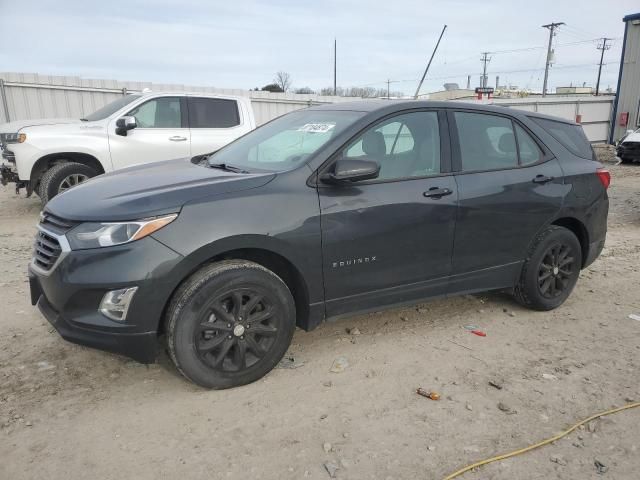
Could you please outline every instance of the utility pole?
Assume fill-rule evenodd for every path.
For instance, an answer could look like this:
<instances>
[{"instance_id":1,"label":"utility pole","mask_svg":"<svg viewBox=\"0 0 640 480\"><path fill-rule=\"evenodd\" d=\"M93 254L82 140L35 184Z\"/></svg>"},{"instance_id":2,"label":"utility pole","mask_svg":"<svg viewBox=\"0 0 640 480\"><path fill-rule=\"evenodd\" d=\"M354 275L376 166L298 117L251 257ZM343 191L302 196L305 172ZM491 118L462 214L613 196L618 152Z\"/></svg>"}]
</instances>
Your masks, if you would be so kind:
<instances>
[{"instance_id":1,"label":"utility pole","mask_svg":"<svg viewBox=\"0 0 640 480\"><path fill-rule=\"evenodd\" d=\"M488 56L490 52L483 52L482 55L481 62L483 62L483 74L481 83L480 87L487 87L487 64L491 59L492 58Z\"/></svg>"},{"instance_id":2,"label":"utility pole","mask_svg":"<svg viewBox=\"0 0 640 480\"><path fill-rule=\"evenodd\" d=\"M610 38L602 37L602 43L597 46L597 49L601 50L601 55L598 72L597 81L596 85L595 96L599 96L599 89L601 76L601 72L603 64L604 51L610 49L611 45L606 42L613 40Z\"/></svg>"},{"instance_id":3,"label":"utility pole","mask_svg":"<svg viewBox=\"0 0 640 480\"><path fill-rule=\"evenodd\" d=\"M414 95L414 99L418 98L419 91L423 83L431 64L439 45L442 38L447 27L446 23L442 30L438 40L427 65L424 72L422 77L417 87L416 91Z\"/></svg>"},{"instance_id":4,"label":"utility pole","mask_svg":"<svg viewBox=\"0 0 640 480\"><path fill-rule=\"evenodd\" d=\"M387 99L391 98L390 97L390 85L391 81L389 78L386 83L387 83Z\"/></svg>"},{"instance_id":5,"label":"utility pole","mask_svg":"<svg viewBox=\"0 0 640 480\"><path fill-rule=\"evenodd\" d=\"M552 51L552 41L555 34L555 29L560 26L566 24L563 22L556 22L541 26L545 28L549 29L549 35L548 48L546 62L544 80L543 87L542 96L545 97L547 92L548 76L549 69L551 61Z\"/></svg>"},{"instance_id":6,"label":"utility pole","mask_svg":"<svg viewBox=\"0 0 640 480\"><path fill-rule=\"evenodd\" d=\"M336 96L337 94L337 40L338 39L334 38L334 82L333 95Z\"/></svg>"}]
</instances>

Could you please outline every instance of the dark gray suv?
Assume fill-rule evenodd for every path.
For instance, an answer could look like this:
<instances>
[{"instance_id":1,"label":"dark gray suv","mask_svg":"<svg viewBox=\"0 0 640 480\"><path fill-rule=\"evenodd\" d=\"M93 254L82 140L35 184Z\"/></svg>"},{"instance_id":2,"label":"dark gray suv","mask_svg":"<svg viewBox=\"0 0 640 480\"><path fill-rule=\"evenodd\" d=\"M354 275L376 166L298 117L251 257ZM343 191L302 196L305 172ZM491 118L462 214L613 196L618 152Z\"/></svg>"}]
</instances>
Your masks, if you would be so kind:
<instances>
[{"instance_id":1,"label":"dark gray suv","mask_svg":"<svg viewBox=\"0 0 640 480\"><path fill-rule=\"evenodd\" d=\"M252 382L269 372L284 355L296 326L308 330L333 317L417 302L430 298L507 288L522 305L541 311L561 306L574 288L581 269L593 262L604 247L610 175L597 161L581 127L569 121L506 108L466 104L416 101L365 101L310 108L285 115L261 127L211 155L134 167L95 178L51 200L43 212L29 269L32 301L66 340L124 354L142 362L154 361L158 337L164 333L169 353L179 371L195 383L209 388L225 388Z\"/></svg>"}]
</instances>

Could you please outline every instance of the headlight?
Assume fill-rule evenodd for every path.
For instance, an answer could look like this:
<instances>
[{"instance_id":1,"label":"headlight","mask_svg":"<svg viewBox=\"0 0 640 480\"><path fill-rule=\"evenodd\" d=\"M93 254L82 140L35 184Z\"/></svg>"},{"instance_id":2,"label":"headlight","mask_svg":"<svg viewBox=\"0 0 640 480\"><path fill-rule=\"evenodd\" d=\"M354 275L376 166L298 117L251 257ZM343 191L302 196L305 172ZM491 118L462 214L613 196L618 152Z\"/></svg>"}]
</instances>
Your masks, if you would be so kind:
<instances>
[{"instance_id":1,"label":"headlight","mask_svg":"<svg viewBox=\"0 0 640 480\"><path fill-rule=\"evenodd\" d=\"M3 143L22 143L27 140L26 139L27 137L25 133L6 133L1 136Z\"/></svg>"},{"instance_id":2,"label":"headlight","mask_svg":"<svg viewBox=\"0 0 640 480\"><path fill-rule=\"evenodd\" d=\"M83 223L76 227L67 234L68 241L72 249L77 250L112 246L126 243L141 239L151 234L170 223L177 218L177 214L173 214L164 216L128 222L106 223Z\"/></svg>"}]
</instances>

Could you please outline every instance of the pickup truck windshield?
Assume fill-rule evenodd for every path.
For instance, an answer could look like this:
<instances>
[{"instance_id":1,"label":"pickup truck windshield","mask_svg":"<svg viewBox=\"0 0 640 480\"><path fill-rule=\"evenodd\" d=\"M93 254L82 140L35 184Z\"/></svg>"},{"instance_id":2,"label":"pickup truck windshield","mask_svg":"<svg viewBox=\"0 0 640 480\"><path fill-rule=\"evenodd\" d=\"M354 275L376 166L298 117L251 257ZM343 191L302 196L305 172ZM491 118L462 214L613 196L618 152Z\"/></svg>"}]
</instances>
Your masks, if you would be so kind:
<instances>
[{"instance_id":1,"label":"pickup truck windshield","mask_svg":"<svg viewBox=\"0 0 640 480\"><path fill-rule=\"evenodd\" d=\"M303 163L331 139L339 134L357 119L364 115L364 112L346 111L324 111L302 110L281 117L249 133L210 156L208 160L210 165L228 165L242 169L274 172L292 169Z\"/></svg>"},{"instance_id":2,"label":"pickup truck windshield","mask_svg":"<svg viewBox=\"0 0 640 480\"><path fill-rule=\"evenodd\" d=\"M110 116L114 113L135 100L141 97L141 95L131 94L133 95L126 95L108 104L82 119L82 120L87 121L93 121L102 120Z\"/></svg>"}]
</instances>

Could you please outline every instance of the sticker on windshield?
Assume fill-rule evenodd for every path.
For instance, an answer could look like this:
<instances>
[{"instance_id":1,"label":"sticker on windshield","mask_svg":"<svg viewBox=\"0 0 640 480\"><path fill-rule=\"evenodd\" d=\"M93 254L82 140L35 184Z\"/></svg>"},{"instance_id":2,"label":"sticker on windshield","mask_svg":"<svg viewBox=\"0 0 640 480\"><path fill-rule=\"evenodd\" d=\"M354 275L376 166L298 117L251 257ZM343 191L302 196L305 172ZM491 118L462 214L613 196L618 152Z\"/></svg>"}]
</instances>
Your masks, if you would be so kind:
<instances>
[{"instance_id":1,"label":"sticker on windshield","mask_svg":"<svg viewBox=\"0 0 640 480\"><path fill-rule=\"evenodd\" d=\"M314 133L325 133L329 131L335 127L335 123L309 123L304 125L297 129L297 131L307 132Z\"/></svg>"}]
</instances>

